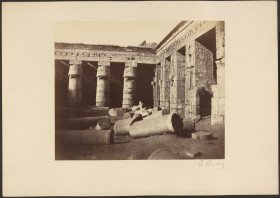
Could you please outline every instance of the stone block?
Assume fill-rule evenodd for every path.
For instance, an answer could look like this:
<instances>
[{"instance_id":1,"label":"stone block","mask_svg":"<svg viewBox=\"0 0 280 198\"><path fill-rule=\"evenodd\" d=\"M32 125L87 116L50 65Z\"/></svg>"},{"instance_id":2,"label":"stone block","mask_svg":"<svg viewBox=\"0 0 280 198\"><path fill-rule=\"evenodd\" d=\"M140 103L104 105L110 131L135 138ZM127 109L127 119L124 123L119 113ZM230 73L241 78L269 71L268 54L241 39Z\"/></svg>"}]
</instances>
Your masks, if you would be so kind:
<instances>
[{"instance_id":1,"label":"stone block","mask_svg":"<svg viewBox=\"0 0 280 198\"><path fill-rule=\"evenodd\" d=\"M192 134L192 138L200 140L208 140L212 138L212 133L208 132L201 131L193 133Z\"/></svg>"},{"instance_id":2,"label":"stone block","mask_svg":"<svg viewBox=\"0 0 280 198\"><path fill-rule=\"evenodd\" d=\"M123 118L123 116L109 116L110 122L112 124L116 123L118 120L122 120Z\"/></svg>"},{"instance_id":3,"label":"stone block","mask_svg":"<svg viewBox=\"0 0 280 198\"><path fill-rule=\"evenodd\" d=\"M186 156L187 156L191 158L195 158L200 156L203 154L199 151L186 151Z\"/></svg>"},{"instance_id":4,"label":"stone block","mask_svg":"<svg viewBox=\"0 0 280 198\"><path fill-rule=\"evenodd\" d=\"M58 139L62 139L68 142L73 142L85 144L96 145L110 144L113 143L113 134L111 130L57 130L56 132L56 136Z\"/></svg>"},{"instance_id":5,"label":"stone block","mask_svg":"<svg viewBox=\"0 0 280 198\"><path fill-rule=\"evenodd\" d=\"M110 120L107 116L107 118L100 119L97 123L96 127L95 125L95 130L106 130L110 129Z\"/></svg>"}]
</instances>

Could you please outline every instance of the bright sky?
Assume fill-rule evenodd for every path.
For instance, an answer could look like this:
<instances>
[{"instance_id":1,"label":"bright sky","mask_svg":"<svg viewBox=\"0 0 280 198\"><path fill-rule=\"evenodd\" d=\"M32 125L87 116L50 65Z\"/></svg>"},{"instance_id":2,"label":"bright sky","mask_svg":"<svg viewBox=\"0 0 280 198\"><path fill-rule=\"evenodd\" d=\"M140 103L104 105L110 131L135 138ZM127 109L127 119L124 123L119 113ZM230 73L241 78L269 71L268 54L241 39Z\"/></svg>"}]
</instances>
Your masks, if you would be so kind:
<instances>
[{"instance_id":1,"label":"bright sky","mask_svg":"<svg viewBox=\"0 0 280 198\"><path fill-rule=\"evenodd\" d=\"M145 40L148 42L155 42L158 44L177 24L181 21L99 21L93 22L60 22L56 23L55 28L55 42L85 43L86 44L104 44L126 46L128 45L137 46Z\"/></svg>"}]
</instances>

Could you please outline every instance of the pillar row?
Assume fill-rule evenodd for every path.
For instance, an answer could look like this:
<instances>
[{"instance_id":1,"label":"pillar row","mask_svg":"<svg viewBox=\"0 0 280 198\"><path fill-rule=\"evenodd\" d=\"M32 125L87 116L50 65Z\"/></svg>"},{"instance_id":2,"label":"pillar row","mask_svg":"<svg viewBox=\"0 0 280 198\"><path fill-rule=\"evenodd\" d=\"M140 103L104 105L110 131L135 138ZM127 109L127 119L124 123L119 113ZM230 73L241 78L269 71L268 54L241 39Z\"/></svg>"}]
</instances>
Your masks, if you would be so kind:
<instances>
[{"instance_id":1,"label":"pillar row","mask_svg":"<svg viewBox=\"0 0 280 198\"><path fill-rule=\"evenodd\" d=\"M98 62L97 75L97 79L96 98L96 106L102 107L109 106L110 104L110 62Z\"/></svg>"},{"instance_id":2,"label":"pillar row","mask_svg":"<svg viewBox=\"0 0 280 198\"><path fill-rule=\"evenodd\" d=\"M124 77L123 96L123 101L122 106L125 107L131 107L135 104L136 88L136 77L137 63L135 62L127 62L126 64L125 62Z\"/></svg>"},{"instance_id":3,"label":"pillar row","mask_svg":"<svg viewBox=\"0 0 280 198\"><path fill-rule=\"evenodd\" d=\"M74 60L70 60L69 64L70 64L68 75L69 76L68 93L68 105L71 106L77 106L81 104L82 94L82 77L83 73L82 66L82 61Z\"/></svg>"}]
</instances>

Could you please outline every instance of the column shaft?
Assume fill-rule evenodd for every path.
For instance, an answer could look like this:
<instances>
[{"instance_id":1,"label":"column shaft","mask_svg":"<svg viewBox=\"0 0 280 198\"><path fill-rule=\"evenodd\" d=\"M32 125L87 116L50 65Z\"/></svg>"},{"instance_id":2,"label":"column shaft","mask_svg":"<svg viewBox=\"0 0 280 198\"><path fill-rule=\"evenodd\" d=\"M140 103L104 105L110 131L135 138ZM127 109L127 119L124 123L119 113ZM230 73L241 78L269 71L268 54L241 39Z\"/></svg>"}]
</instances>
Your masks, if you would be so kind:
<instances>
[{"instance_id":1,"label":"column shaft","mask_svg":"<svg viewBox=\"0 0 280 198\"><path fill-rule=\"evenodd\" d=\"M124 74L124 78L123 97L123 107L132 107L135 103L135 98L136 92L135 94L136 88L136 77L137 63L135 62L127 62L125 67Z\"/></svg>"},{"instance_id":2,"label":"column shaft","mask_svg":"<svg viewBox=\"0 0 280 198\"><path fill-rule=\"evenodd\" d=\"M96 97L96 106L102 106L102 107L111 105L110 104L110 62L98 62L97 76L97 80Z\"/></svg>"},{"instance_id":3,"label":"column shaft","mask_svg":"<svg viewBox=\"0 0 280 198\"><path fill-rule=\"evenodd\" d=\"M69 78L68 93L68 105L71 106L77 106L81 104L82 92L82 73L83 75L82 66L82 62L80 61L70 61L69 73L68 74Z\"/></svg>"}]
</instances>

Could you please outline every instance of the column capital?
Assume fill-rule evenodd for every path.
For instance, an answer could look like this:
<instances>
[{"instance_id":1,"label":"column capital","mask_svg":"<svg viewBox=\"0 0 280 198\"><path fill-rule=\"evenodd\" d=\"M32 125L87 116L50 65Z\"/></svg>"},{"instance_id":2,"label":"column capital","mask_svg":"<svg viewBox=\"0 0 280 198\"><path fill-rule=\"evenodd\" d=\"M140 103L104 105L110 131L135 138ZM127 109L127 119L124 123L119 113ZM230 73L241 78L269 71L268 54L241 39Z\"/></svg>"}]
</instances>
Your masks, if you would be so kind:
<instances>
[{"instance_id":1,"label":"column capital","mask_svg":"<svg viewBox=\"0 0 280 198\"><path fill-rule=\"evenodd\" d=\"M82 65L82 61L80 60L69 60L69 64L72 65Z\"/></svg>"},{"instance_id":2,"label":"column capital","mask_svg":"<svg viewBox=\"0 0 280 198\"><path fill-rule=\"evenodd\" d=\"M83 72L81 64L70 64L68 74L69 77L79 77L83 75Z\"/></svg>"},{"instance_id":3,"label":"column capital","mask_svg":"<svg viewBox=\"0 0 280 198\"><path fill-rule=\"evenodd\" d=\"M98 61L98 66L110 66L110 62L108 61Z\"/></svg>"}]
</instances>

